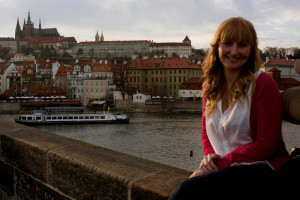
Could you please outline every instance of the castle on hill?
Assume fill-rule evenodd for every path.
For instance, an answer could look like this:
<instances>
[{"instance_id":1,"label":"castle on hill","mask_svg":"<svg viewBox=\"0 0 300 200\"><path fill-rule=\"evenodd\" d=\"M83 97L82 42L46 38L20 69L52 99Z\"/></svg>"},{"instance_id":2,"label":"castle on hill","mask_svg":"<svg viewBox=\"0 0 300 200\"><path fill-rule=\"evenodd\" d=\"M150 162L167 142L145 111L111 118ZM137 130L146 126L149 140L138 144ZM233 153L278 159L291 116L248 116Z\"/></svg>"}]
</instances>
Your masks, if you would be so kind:
<instances>
[{"instance_id":1,"label":"castle on hill","mask_svg":"<svg viewBox=\"0 0 300 200\"><path fill-rule=\"evenodd\" d=\"M59 34L56 28L42 28L41 21L40 19L39 24L39 28L34 28L34 23L31 21L30 12L28 12L27 22L24 18L24 21L23 28L22 30L19 22L19 18L17 19L17 23L15 33L15 38L17 42L23 41L25 40L26 42L29 38L42 37L52 37L59 36Z\"/></svg>"}]
</instances>

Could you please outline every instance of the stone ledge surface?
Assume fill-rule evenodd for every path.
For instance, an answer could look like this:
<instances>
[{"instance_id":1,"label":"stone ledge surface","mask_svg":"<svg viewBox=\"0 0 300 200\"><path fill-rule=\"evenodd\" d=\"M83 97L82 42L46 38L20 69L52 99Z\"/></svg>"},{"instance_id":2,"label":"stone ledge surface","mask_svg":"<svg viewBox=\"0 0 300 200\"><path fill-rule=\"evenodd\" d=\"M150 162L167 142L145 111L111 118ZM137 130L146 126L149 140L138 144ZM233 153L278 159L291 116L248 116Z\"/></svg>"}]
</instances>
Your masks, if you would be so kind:
<instances>
[{"instance_id":1,"label":"stone ledge surface","mask_svg":"<svg viewBox=\"0 0 300 200\"><path fill-rule=\"evenodd\" d=\"M1 150L0 157L3 162L0 162L1 168L3 163L7 163L15 168L14 178L8 178L8 180L13 180L20 181L21 177L31 185L27 187L28 191L24 190L15 190L18 197L18 191L22 192L23 196L27 192L43 192L49 194L48 188L56 190L55 195L60 195L65 199L71 198L78 199L153 199L166 199L179 184L189 176L191 172L122 153L61 136L52 133L21 125L2 119L1 118L0 123L1 134L0 132L0 145ZM11 192L6 195L12 195L12 191L11 186L7 186L1 182L1 187ZM39 183L33 183L33 180L38 180ZM37 190L33 188L45 188ZM43 187L37 187L42 184Z\"/></svg>"}]
</instances>

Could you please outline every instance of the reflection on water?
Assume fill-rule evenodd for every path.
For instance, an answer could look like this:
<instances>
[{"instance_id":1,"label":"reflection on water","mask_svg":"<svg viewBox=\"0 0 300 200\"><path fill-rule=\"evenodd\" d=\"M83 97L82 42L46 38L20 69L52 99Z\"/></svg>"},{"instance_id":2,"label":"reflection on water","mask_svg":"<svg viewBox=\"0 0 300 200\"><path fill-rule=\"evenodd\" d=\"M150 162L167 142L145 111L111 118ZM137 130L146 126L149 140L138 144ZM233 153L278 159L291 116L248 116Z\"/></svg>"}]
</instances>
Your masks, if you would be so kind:
<instances>
[{"instance_id":1,"label":"reflection on water","mask_svg":"<svg viewBox=\"0 0 300 200\"><path fill-rule=\"evenodd\" d=\"M37 128L48 131L57 133L57 134L87 142L93 144L140 157L192 171L197 168L203 155L202 151L201 136L201 114L169 114L147 113L135 113L130 116L130 124L87 124L81 125L77 124L71 125L47 125L37 126ZM291 124L283 121L283 134L288 151L294 146L300 146L300 126ZM6 118L12 120L17 115L1 115L0 117ZM194 152L193 157L188 156L191 149Z\"/></svg>"}]
</instances>

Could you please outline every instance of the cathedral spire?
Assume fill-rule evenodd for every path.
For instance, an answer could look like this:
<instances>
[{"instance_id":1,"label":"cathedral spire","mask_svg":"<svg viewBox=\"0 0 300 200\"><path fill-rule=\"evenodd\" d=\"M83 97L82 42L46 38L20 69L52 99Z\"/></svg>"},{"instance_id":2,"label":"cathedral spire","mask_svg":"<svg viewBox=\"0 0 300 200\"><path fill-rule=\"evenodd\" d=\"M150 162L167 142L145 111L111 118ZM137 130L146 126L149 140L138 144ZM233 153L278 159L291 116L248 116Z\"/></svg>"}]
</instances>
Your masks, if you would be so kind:
<instances>
[{"instance_id":1,"label":"cathedral spire","mask_svg":"<svg viewBox=\"0 0 300 200\"><path fill-rule=\"evenodd\" d=\"M97 29L97 32L95 36L95 41L97 41L95 42L100 41L99 38L99 34Z\"/></svg>"},{"instance_id":2,"label":"cathedral spire","mask_svg":"<svg viewBox=\"0 0 300 200\"><path fill-rule=\"evenodd\" d=\"M100 41L104 41L103 31L102 30L101 35Z\"/></svg>"},{"instance_id":3,"label":"cathedral spire","mask_svg":"<svg viewBox=\"0 0 300 200\"><path fill-rule=\"evenodd\" d=\"M16 39L20 39L21 29L19 21L19 17L18 16L17 23L15 33L15 37Z\"/></svg>"},{"instance_id":4,"label":"cathedral spire","mask_svg":"<svg viewBox=\"0 0 300 200\"><path fill-rule=\"evenodd\" d=\"M28 11L28 13L27 24L31 24L32 22L31 23L30 11Z\"/></svg>"},{"instance_id":5,"label":"cathedral spire","mask_svg":"<svg viewBox=\"0 0 300 200\"><path fill-rule=\"evenodd\" d=\"M18 16L17 21L16 30L19 29L20 29L19 17Z\"/></svg>"}]
</instances>

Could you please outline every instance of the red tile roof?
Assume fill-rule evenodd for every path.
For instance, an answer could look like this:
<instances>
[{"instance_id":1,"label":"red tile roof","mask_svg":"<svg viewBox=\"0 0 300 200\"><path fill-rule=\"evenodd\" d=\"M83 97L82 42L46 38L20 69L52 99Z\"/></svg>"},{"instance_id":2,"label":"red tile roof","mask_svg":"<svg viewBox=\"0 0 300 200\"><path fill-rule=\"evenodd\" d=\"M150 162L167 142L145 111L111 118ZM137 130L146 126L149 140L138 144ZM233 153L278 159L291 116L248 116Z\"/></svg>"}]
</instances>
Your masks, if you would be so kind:
<instances>
[{"instance_id":1,"label":"red tile roof","mask_svg":"<svg viewBox=\"0 0 300 200\"><path fill-rule=\"evenodd\" d=\"M60 36L53 36L49 37L33 37L29 38L28 42L35 42L39 43L43 42L50 43L58 43L62 41L62 37Z\"/></svg>"},{"instance_id":2,"label":"red tile roof","mask_svg":"<svg viewBox=\"0 0 300 200\"><path fill-rule=\"evenodd\" d=\"M182 58L177 57L173 58L158 58L142 59L138 58L134 60L132 60L129 64L129 69L175 69L192 69L190 68L197 69L201 69L201 66L192 62L192 61L184 57Z\"/></svg>"},{"instance_id":3,"label":"red tile roof","mask_svg":"<svg viewBox=\"0 0 300 200\"><path fill-rule=\"evenodd\" d=\"M104 43L102 44L109 43L129 43L127 44L134 43L149 43L150 45L151 41L145 40L133 40L131 41L96 41L82 42L78 43L81 44L100 44Z\"/></svg>"},{"instance_id":4,"label":"red tile roof","mask_svg":"<svg viewBox=\"0 0 300 200\"><path fill-rule=\"evenodd\" d=\"M63 65L59 67L57 72L56 75L57 76L65 76L65 78L68 74L68 71L71 75L73 72L73 67L71 66L67 66Z\"/></svg>"},{"instance_id":5,"label":"red tile roof","mask_svg":"<svg viewBox=\"0 0 300 200\"><path fill-rule=\"evenodd\" d=\"M92 72L112 72L112 64L111 62L107 62L107 64L103 63L100 64L99 62L95 63L94 63L92 67Z\"/></svg>"},{"instance_id":6,"label":"red tile roof","mask_svg":"<svg viewBox=\"0 0 300 200\"><path fill-rule=\"evenodd\" d=\"M280 81L280 85L293 85L297 86L300 85L300 82L293 78L281 78Z\"/></svg>"},{"instance_id":7,"label":"red tile roof","mask_svg":"<svg viewBox=\"0 0 300 200\"><path fill-rule=\"evenodd\" d=\"M167 43L152 43L151 42L150 47L153 47L158 46L156 47L161 46L192 46L186 43L181 43L169 42Z\"/></svg>"},{"instance_id":8,"label":"red tile roof","mask_svg":"<svg viewBox=\"0 0 300 200\"><path fill-rule=\"evenodd\" d=\"M66 96L66 91L60 88L52 86L48 86L32 85L33 86L28 86L28 90L27 91L28 95L39 96Z\"/></svg>"},{"instance_id":9,"label":"red tile roof","mask_svg":"<svg viewBox=\"0 0 300 200\"><path fill-rule=\"evenodd\" d=\"M190 41L189 37L187 35L183 41Z\"/></svg>"},{"instance_id":10,"label":"red tile roof","mask_svg":"<svg viewBox=\"0 0 300 200\"><path fill-rule=\"evenodd\" d=\"M8 63L4 62L0 62L0 74L2 74L6 71L7 67L6 64Z\"/></svg>"},{"instance_id":11,"label":"red tile roof","mask_svg":"<svg viewBox=\"0 0 300 200\"><path fill-rule=\"evenodd\" d=\"M74 37L70 37L56 36L51 36L47 37L33 37L29 38L28 42L35 42L39 43L43 42L48 43L52 43L69 42L73 42L77 43L76 39Z\"/></svg>"},{"instance_id":12,"label":"red tile roof","mask_svg":"<svg viewBox=\"0 0 300 200\"><path fill-rule=\"evenodd\" d=\"M280 70L274 67L271 69L267 71L269 72L282 72Z\"/></svg>"},{"instance_id":13,"label":"red tile roof","mask_svg":"<svg viewBox=\"0 0 300 200\"><path fill-rule=\"evenodd\" d=\"M281 66L294 66L295 62L295 60L291 59L286 60L288 59L278 58L270 58L268 61L268 62L263 63L263 66L272 66L272 65L276 66L280 65Z\"/></svg>"},{"instance_id":14,"label":"red tile roof","mask_svg":"<svg viewBox=\"0 0 300 200\"><path fill-rule=\"evenodd\" d=\"M180 89L193 90L202 90L203 78L201 77L191 77L180 86Z\"/></svg>"},{"instance_id":15,"label":"red tile roof","mask_svg":"<svg viewBox=\"0 0 300 200\"><path fill-rule=\"evenodd\" d=\"M76 39L73 37L63 37L62 42L72 42L77 43Z\"/></svg>"},{"instance_id":16,"label":"red tile roof","mask_svg":"<svg viewBox=\"0 0 300 200\"><path fill-rule=\"evenodd\" d=\"M51 86L32 85L31 85L27 85L26 87L28 88L27 93L28 96L66 96L66 92L62 89L57 87ZM12 85L9 90L7 90L2 94L5 96L11 96L15 93L16 85ZM20 93L21 92L21 87L17 87L18 93ZM24 89L25 85L24 87L22 89Z\"/></svg>"}]
</instances>

